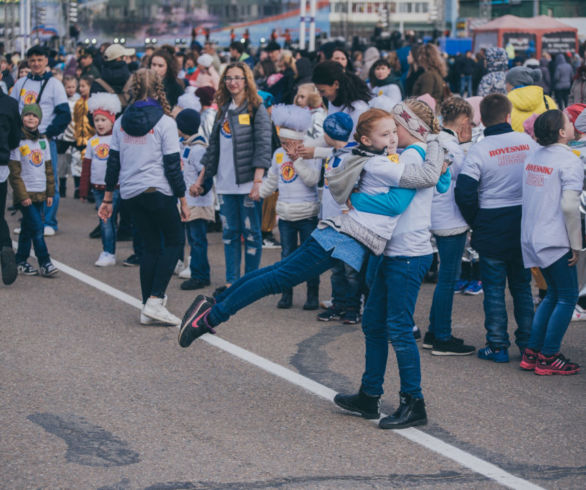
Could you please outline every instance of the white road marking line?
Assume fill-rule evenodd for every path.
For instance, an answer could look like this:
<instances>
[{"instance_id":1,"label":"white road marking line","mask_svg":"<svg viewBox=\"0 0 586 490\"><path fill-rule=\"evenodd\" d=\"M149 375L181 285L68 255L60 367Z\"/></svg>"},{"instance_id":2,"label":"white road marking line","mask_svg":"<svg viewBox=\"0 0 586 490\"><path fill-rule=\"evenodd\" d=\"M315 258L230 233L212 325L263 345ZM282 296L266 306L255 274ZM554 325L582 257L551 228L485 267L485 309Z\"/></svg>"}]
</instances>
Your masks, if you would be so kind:
<instances>
[{"instance_id":1,"label":"white road marking line","mask_svg":"<svg viewBox=\"0 0 586 490\"><path fill-rule=\"evenodd\" d=\"M401 430L392 430L394 434L399 435L458 464L499 483L506 487L518 490L543 490L543 488L530 482L505 471L497 466L415 428L410 428ZM216 347L289 382L332 402L336 392L328 387L312 380L289 369L211 334L206 334L200 339ZM138 309L142 309L141 301L105 283L60 262L53 260L54 265L63 272L117 299Z\"/></svg>"}]
</instances>

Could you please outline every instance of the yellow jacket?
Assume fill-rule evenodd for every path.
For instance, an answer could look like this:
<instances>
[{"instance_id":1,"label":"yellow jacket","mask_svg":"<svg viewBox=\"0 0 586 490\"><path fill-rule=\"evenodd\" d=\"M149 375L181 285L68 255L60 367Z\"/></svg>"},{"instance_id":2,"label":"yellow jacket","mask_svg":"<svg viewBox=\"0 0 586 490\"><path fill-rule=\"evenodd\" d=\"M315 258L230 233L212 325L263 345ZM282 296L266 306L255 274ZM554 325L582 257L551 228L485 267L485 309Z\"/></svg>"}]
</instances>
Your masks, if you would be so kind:
<instances>
[{"instance_id":1,"label":"yellow jacket","mask_svg":"<svg viewBox=\"0 0 586 490\"><path fill-rule=\"evenodd\" d=\"M512 113L512 129L519 132L524 132L523 122L533 114L540 114L550 109L557 109L555 102L548 96L543 94L543 88L534 84L529 86L521 87L513 90L508 93L508 97L513 106Z\"/></svg>"}]
</instances>

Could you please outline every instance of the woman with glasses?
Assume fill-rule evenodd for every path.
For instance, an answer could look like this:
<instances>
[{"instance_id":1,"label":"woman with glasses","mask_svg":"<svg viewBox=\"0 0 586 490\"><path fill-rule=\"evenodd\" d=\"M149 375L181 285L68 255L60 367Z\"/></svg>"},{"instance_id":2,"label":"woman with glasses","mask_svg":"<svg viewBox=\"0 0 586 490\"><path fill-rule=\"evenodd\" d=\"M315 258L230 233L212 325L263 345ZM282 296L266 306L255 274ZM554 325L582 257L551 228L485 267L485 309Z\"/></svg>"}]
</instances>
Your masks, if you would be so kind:
<instances>
[{"instance_id":1,"label":"woman with glasses","mask_svg":"<svg viewBox=\"0 0 586 490\"><path fill-rule=\"evenodd\" d=\"M271 164L271 142L272 130L270 118L257 91L252 71L245 63L236 62L228 65L221 77L215 99L219 110L215 120L207 150L201 161L205 168L201 173L198 183L202 186L204 178L215 177L223 228L223 235L226 269L226 285L218 288L218 293L239 279L241 271L242 237L244 237L245 259L245 272L255 271L259 267L262 249L260 188L264 174Z\"/></svg>"}]
</instances>

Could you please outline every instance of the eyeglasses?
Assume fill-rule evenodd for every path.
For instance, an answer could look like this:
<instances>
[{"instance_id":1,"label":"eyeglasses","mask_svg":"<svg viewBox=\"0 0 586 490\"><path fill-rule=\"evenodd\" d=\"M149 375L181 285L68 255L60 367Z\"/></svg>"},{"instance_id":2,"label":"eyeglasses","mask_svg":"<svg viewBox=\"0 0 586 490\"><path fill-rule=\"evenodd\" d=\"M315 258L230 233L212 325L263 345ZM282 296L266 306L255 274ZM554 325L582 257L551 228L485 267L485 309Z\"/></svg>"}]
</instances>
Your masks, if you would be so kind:
<instances>
[{"instance_id":1,"label":"eyeglasses","mask_svg":"<svg viewBox=\"0 0 586 490\"><path fill-rule=\"evenodd\" d=\"M232 77L226 76L224 80L225 80L226 83L237 82L241 82L247 79L244 77Z\"/></svg>"}]
</instances>

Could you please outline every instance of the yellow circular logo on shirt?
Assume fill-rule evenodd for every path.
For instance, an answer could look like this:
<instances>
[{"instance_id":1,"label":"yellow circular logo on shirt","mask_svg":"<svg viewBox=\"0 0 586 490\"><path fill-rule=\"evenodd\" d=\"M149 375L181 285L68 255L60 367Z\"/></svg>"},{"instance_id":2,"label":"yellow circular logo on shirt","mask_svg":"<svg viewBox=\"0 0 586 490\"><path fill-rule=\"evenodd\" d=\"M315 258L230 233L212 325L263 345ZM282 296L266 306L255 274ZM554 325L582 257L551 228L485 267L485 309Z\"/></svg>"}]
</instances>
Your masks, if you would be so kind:
<instances>
[{"instance_id":1,"label":"yellow circular logo on shirt","mask_svg":"<svg viewBox=\"0 0 586 490\"><path fill-rule=\"evenodd\" d=\"M37 97L37 93L33 91L27 91L24 96L23 98L24 102L25 105L32 104L36 103Z\"/></svg>"},{"instance_id":2,"label":"yellow circular logo on shirt","mask_svg":"<svg viewBox=\"0 0 586 490\"><path fill-rule=\"evenodd\" d=\"M282 178L285 183L289 183L293 182L296 178L297 177L293 164L290 162L285 162L281 167L281 174Z\"/></svg>"},{"instance_id":3,"label":"yellow circular logo on shirt","mask_svg":"<svg viewBox=\"0 0 586 490\"><path fill-rule=\"evenodd\" d=\"M104 160L108 158L109 152L109 145L107 144L103 143L98 145L95 149L95 153L98 158L102 160Z\"/></svg>"},{"instance_id":4,"label":"yellow circular logo on shirt","mask_svg":"<svg viewBox=\"0 0 586 490\"><path fill-rule=\"evenodd\" d=\"M29 161L33 166L37 167L40 166L43 162L43 153L40 149L36 149L31 152L29 159Z\"/></svg>"}]
</instances>

